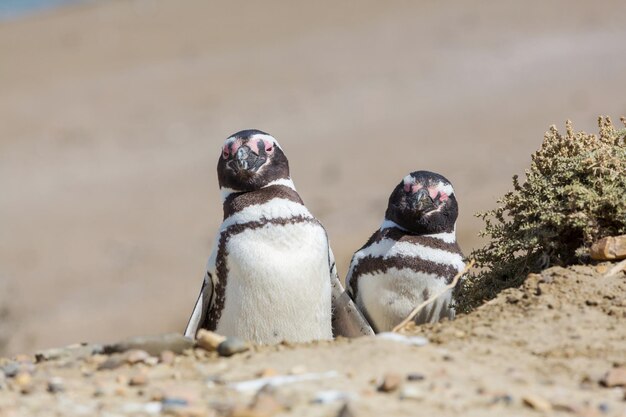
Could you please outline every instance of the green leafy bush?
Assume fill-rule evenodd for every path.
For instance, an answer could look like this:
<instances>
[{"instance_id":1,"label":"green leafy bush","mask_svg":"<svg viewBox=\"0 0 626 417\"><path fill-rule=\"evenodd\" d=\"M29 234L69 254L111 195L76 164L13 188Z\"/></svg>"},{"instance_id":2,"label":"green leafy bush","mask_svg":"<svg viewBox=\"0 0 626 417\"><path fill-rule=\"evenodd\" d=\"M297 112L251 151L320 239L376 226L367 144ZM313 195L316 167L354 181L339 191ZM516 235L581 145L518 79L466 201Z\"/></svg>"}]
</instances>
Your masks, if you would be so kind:
<instances>
[{"instance_id":1,"label":"green leafy bush","mask_svg":"<svg viewBox=\"0 0 626 417\"><path fill-rule=\"evenodd\" d=\"M506 288L521 284L527 275L553 265L563 266L586 261L589 246L598 238L626 233L626 129L617 130L608 117L599 117L599 135L574 132L570 120L566 124L566 135L561 135L554 125L546 132L541 148L533 154L530 169L526 171L526 181L521 185L516 174L513 178L513 189L498 200L499 208L476 215L485 221L485 228L480 234L491 239L488 244L470 255L482 269L465 280L459 294L459 311L469 311Z\"/></svg>"}]
</instances>

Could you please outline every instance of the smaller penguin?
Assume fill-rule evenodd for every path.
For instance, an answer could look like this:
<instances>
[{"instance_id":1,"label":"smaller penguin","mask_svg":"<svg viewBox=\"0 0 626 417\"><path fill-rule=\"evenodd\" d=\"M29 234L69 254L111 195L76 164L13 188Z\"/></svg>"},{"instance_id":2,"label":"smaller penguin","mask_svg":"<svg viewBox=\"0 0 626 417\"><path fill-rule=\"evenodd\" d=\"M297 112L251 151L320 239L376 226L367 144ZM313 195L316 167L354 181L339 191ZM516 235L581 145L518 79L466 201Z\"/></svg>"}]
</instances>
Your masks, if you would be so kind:
<instances>
[{"instance_id":1,"label":"smaller penguin","mask_svg":"<svg viewBox=\"0 0 626 417\"><path fill-rule=\"evenodd\" d=\"M451 183L441 175L427 171L416 171L404 177L391 194L383 223L362 248L353 255L346 280L347 291L377 333L391 330L411 313L412 309L435 294L443 290L464 267L463 255L456 241L456 222L458 215L458 205ZM416 324L436 322L444 318L454 319L453 290L449 290L421 310L415 319Z\"/></svg>"}]
</instances>

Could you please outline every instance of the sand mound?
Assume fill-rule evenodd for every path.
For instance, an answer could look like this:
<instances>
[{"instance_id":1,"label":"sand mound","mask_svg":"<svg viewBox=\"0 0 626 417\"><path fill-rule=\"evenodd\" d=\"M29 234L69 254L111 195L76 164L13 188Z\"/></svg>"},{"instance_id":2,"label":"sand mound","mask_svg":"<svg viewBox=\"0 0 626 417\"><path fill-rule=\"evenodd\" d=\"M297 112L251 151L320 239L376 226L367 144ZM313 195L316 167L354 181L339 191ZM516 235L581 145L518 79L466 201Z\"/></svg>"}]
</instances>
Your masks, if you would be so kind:
<instances>
[{"instance_id":1,"label":"sand mound","mask_svg":"<svg viewBox=\"0 0 626 417\"><path fill-rule=\"evenodd\" d=\"M0 373L0 415L82 415L108 412L117 415L149 415L165 412L177 415L212 416L269 416L274 415L329 416L427 415L536 415L538 411L584 416L625 416L624 394L626 355L626 276L623 271L611 276L605 275L613 264L552 269L530 275L522 287L504 291L498 297L470 314L461 316L457 320L411 329L412 334L396 340L374 337L299 345L258 346L226 359L202 349L187 349L181 355L161 354L159 358L137 350L108 354L90 354L93 345L50 351L47 359L37 363L29 356L0 361L4 374ZM426 336L431 342L423 346L422 338L412 336ZM157 355L154 342L146 349Z\"/></svg>"}]
</instances>

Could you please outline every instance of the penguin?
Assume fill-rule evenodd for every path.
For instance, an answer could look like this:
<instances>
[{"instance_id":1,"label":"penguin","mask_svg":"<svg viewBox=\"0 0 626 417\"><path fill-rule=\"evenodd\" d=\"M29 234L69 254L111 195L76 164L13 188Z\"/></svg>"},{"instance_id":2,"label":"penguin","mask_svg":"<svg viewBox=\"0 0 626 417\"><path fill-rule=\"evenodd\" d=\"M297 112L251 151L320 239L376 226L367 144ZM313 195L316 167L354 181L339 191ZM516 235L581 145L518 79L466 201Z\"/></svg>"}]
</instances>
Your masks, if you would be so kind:
<instances>
[{"instance_id":1,"label":"penguin","mask_svg":"<svg viewBox=\"0 0 626 417\"><path fill-rule=\"evenodd\" d=\"M210 330L225 336L233 336L258 344L274 344L282 341L299 342L331 339L334 334L352 336L374 333L339 283L333 254L330 247L326 230L304 205L290 176L288 160L277 140L267 133L257 130L243 130L230 136L223 144L217 166L217 173L223 208L223 222L217 232L199 295L184 333L186 337L194 338L199 328Z\"/></svg>"},{"instance_id":2,"label":"penguin","mask_svg":"<svg viewBox=\"0 0 626 417\"><path fill-rule=\"evenodd\" d=\"M443 290L464 267L463 255L456 241L456 222L458 215L458 206L452 185L446 178L439 174L427 171L415 171L404 177L391 193L382 225L353 256L346 279L347 291L376 333L389 331L406 318L417 305ZM448 289L434 301L423 308L415 319L416 324L433 323L445 318L453 319L455 315L452 290Z\"/></svg>"}]
</instances>

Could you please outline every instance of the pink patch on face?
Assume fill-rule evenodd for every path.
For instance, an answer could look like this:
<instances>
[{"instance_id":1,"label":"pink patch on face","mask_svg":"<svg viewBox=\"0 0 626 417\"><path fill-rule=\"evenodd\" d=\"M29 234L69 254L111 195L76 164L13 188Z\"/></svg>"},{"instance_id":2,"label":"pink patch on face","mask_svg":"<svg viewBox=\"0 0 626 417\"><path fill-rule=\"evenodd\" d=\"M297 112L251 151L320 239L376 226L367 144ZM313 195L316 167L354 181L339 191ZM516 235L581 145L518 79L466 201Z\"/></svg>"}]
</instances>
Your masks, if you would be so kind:
<instances>
[{"instance_id":1,"label":"pink patch on face","mask_svg":"<svg viewBox=\"0 0 626 417\"><path fill-rule=\"evenodd\" d=\"M443 202L447 200L448 199L448 195L444 192L437 189L439 188L435 187L429 187L428 189L430 197L434 200L436 200L438 196L439 200L439 201Z\"/></svg>"},{"instance_id":2,"label":"pink patch on face","mask_svg":"<svg viewBox=\"0 0 626 417\"><path fill-rule=\"evenodd\" d=\"M224 159L228 159L230 155L230 144L225 144L222 150L222 158Z\"/></svg>"},{"instance_id":3,"label":"pink patch on face","mask_svg":"<svg viewBox=\"0 0 626 417\"><path fill-rule=\"evenodd\" d=\"M422 188L421 184L417 183L404 183L404 185L403 187L405 192L408 192L415 193L420 189Z\"/></svg>"},{"instance_id":4,"label":"pink patch on face","mask_svg":"<svg viewBox=\"0 0 626 417\"><path fill-rule=\"evenodd\" d=\"M252 139L248 142L248 146L257 154L261 153L260 152L260 150L259 145L263 146L265 150L265 152L269 154L269 153L273 152L274 148L274 144L271 140L263 139Z\"/></svg>"},{"instance_id":5,"label":"pink patch on face","mask_svg":"<svg viewBox=\"0 0 626 417\"><path fill-rule=\"evenodd\" d=\"M244 145L248 146L250 150L257 154L260 154L260 146L264 147L266 153L269 154L274 151L274 144L271 140L263 139L253 139L255 138L247 140L245 143L242 139L237 139L225 145L222 150L222 157L227 160L231 155L235 155L240 147Z\"/></svg>"}]
</instances>

